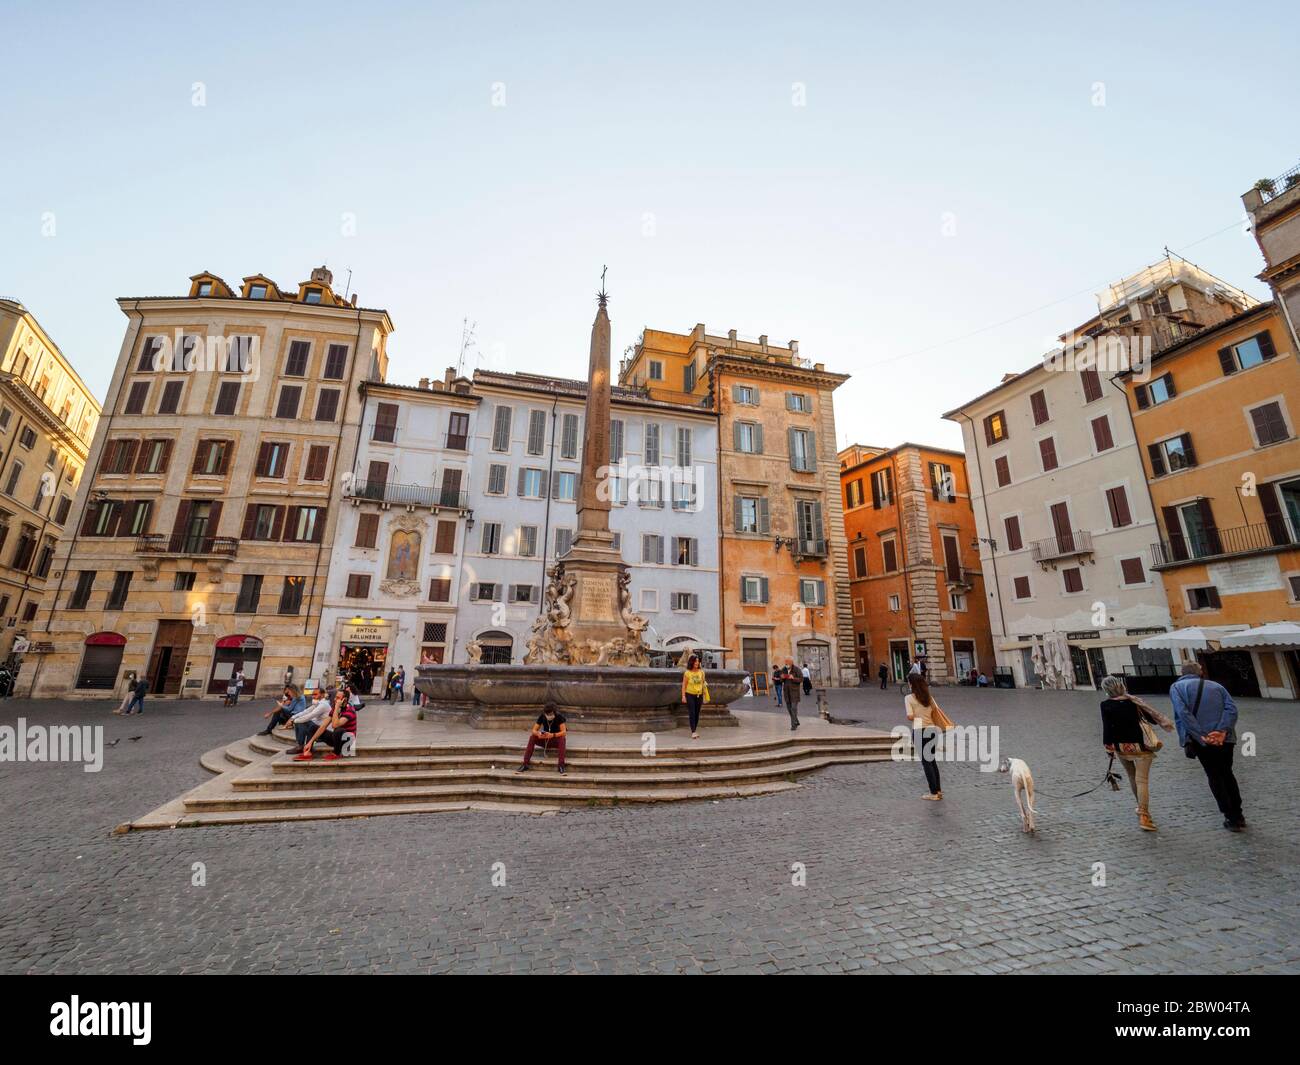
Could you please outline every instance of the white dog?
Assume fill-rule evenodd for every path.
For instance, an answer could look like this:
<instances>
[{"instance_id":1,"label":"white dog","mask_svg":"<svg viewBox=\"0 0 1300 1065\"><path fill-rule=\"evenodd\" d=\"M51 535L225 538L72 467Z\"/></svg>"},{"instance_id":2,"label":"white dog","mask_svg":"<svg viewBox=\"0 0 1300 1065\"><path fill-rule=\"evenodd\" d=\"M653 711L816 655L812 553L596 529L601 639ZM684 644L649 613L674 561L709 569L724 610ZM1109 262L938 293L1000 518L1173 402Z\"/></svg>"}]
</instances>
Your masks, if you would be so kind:
<instances>
[{"instance_id":1,"label":"white dog","mask_svg":"<svg viewBox=\"0 0 1300 1065\"><path fill-rule=\"evenodd\" d=\"M1027 763L1018 758L1003 759L999 767L999 772L1010 773L1013 786L1013 791L1024 829L1027 834L1035 831L1034 784L1032 775ZM1025 799L1022 804L1022 792Z\"/></svg>"}]
</instances>

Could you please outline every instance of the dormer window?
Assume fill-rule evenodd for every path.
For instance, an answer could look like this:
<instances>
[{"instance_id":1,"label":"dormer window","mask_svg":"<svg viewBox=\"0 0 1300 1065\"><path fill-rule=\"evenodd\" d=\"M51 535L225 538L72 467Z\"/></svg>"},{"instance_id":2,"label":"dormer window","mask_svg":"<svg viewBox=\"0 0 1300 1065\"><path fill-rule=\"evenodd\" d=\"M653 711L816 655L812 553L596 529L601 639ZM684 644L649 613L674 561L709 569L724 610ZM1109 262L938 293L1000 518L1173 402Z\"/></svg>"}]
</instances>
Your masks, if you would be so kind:
<instances>
[{"instance_id":1,"label":"dormer window","mask_svg":"<svg viewBox=\"0 0 1300 1065\"><path fill-rule=\"evenodd\" d=\"M253 284L249 286L248 298L252 299L265 300L267 293L267 286L264 284Z\"/></svg>"},{"instance_id":2,"label":"dormer window","mask_svg":"<svg viewBox=\"0 0 1300 1065\"><path fill-rule=\"evenodd\" d=\"M304 302L310 304L320 304L322 300L322 290L309 288L304 292Z\"/></svg>"},{"instance_id":3,"label":"dormer window","mask_svg":"<svg viewBox=\"0 0 1300 1065\"><path fill-rule=\"evenodd\" d=\"M212 295L212 283L209 281L202 281L198 283L197 290L197 297L206 297Z\"/></svg>"}]
</instances>

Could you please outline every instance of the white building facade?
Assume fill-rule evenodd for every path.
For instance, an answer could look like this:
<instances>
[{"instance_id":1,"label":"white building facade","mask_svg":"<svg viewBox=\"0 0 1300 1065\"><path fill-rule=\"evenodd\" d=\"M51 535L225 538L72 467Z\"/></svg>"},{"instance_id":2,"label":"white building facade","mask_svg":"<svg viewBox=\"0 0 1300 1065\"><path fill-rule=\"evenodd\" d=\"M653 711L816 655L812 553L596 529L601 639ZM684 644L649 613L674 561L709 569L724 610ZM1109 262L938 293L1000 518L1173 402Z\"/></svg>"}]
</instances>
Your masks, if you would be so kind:
<instances>
[{"instance_id":1,"label":"white building facade","mask_svg":"<svg viewBox=\"0 0 1300 1065\"><path fill-rule=\"evenodd\" d=\"M328 683L341 675L379 694L385 674L399 666L405 667L408 693L412 692L416 665L450 660L459 637L457 611L462 592L461 552L474 521L469 501L478 402L468 381L449 370L442 381L422 380L417 387L368 382L363 386L363 416L356 456L339 484L339 516L313 665L314 677Z\"/></svg>"},{"instance_id":2,"label":"white building facade","mask_svg":"<svg viewBox=\"0 0 1300 1065\"><path fill-rule=\"evenodd\" d=\"M468 485L473 524L465 544L457 605L457 636L446 661L466 662L465 644L472 639L482 647L482 661L521 662L532 625L541 608L547 569L566 554L577 529L576 508L584 426L585 382L534 375L477 371L473 389L479 403L472 443L473 472ZM647 643L658 646L719 643L719 548L716 414L708 410L652 400L635 390L614 388L611 405L611 527L630 572L634 608L648 620Z\"/></svg>"},{"instance_id":3,"label":"white building facade","mask_svg":"<svg viewBox=\"0 0 1300 1065\"><path fill-rule=\"evenodd\" d=\"M1150 570L1148 548L1159 534L1124 392L1104 373L1046 362L1005 380L999 387L944 415L962 426L997 668L1013 675L1017 687L1038 683L1031 657L1034 641L1050 633L1064 633L1068 641L1075 687L1096 687L1104 675L1130 673L1172 664L1169 652L1138 649L1139 640L1170 628L1170 617L1160 575Z\"/></svg>"}]
</instances>

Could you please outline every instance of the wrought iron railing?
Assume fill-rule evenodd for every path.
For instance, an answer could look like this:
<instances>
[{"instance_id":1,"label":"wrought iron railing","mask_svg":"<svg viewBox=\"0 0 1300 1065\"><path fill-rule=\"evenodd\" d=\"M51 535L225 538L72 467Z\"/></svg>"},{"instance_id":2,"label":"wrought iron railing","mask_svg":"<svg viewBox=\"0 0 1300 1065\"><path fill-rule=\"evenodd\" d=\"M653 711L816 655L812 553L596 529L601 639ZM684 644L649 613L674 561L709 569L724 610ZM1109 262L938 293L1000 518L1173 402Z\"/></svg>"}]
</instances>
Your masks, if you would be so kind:
<instances>
[{"instance_id":1,"label":"wrought iron railing","mask_svg":"<svg viewBox=\"0 0 1300 1065\"><path fill-rule=\"evenodd\" d=\"M1032 561L1039 562L1091 553L1093 550L1091 532L1084 530L1071 530L1048 538L1035 541L1030 544L1030 550Z\"/></svg>"},{"instance_id":2,"label":"wrought iron railing","mask_svg":"<svg viewBox=\"0 0 1300 1065\"><path fill-rule=\"evenodd\" d=\"M145 534L138 537L136 543L136 551L141 554L234 557L238 551L239 539L234 537L183 533L174 535L160 534Z\"/></svg>"},{"instance_id":3,"label":"wrought iron railing","mask_svg":"<svg viewBox=\"0 0 1300 1065\"><path fill-rule=\"evenodd\" d=\"M1280 524L1276 528L1264 523L1198 532L1193 537L1178 533L1151 545L1153 569L1188 562L1251 553L1300 544L1299 540Z\"/></svg>"},{"instance_id":4,"label":"wrought iron railing","mask_svg":"<svg viewBox=\"0 0 1300 1065\"><path fill-rule=\"evenodd\" d=\"M468 508L468 492L446 486L442 487L406 484L398 484L393 482L369 480L359 480L353 482L349 497L371 500L384 503L430 507L441 507Z\"/></svg>"},{"instance_id":5,"label":"wrought iron railing","mask_svg":"<svg viewBox=\"0 0 1300 1065\"><path fill-rule=\"evenodd\" d=\"M1296 166L1273 179L1265 179L1257 183L1255 187L1260 191L1264 201L1267 202L1284 194L1300 184L1300 165Z\"/></svg>"},{"instance_id":6,"label":"wrought iron railing","mask_svg":"<svg viewBox=\"0 0 1300 1065\"><path fill-rule=\"evenodd\" d=\"M825 539L809 539L799 538L796 542L794 548L795 553L807 557L824 557L827 553L827 544Z\"/></svg>"}]
</instances>

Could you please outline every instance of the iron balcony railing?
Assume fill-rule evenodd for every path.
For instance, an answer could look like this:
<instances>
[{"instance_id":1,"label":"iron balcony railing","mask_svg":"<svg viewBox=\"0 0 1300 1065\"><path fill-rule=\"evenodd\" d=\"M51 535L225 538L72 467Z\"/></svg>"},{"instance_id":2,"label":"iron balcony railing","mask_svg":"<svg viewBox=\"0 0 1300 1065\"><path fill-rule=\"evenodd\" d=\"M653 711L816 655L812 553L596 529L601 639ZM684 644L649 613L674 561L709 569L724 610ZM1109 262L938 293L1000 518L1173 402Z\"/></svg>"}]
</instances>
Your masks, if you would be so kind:
<instances>
[{"instance_id":1,"label":"iron balcony railing","mask_svg":"<svg viewBox=\"0 0 1300 1065\"><path fill-rule=\"evenodd\" d=\"M1195 561L1253 553L1300 544L1299 540L1280 524L1276 527L1261 523L1228 528L1218 528L1207 531L1203 530L1192 536L1177 534L1151 545L1152 563L1154 569Z\"/></svg>"},{"instance_id":2,"label":"iron balcony railing","mask_svg":"<svg viewBox=\"0 0 1300 1065\"><path fill-rule=\"evenodd\" d=\"M1255 186L1260 192L1265 202L1275 199L1300 184L1300 166L1296 166L1275 178L1262 180Z\"/></svg>"},{"instance_id":3,"label":"iron balcony railing","mask_svg":"<svg viewBox=\"0 0 1300 1065\"><path fill-rule=\"evenodd\" d=\"M972 582L973 574L971 570L965 567L958 567L955 569L945 566L945 581L950 585L972 587Z\"/></svg>"},{"instance_id":4,"label":"iron balcony railing","mask_svg":"<svg viewBox=\"0 0 1300 1065\"><path fill-rule=\"evenodd\" d=\"M376 421L369 425L369 439L376 442L395 443L398 438L398 428L395 423L381 422Z\"/></svg>"},{"instance_id":5,"label":"iron balcony railing","mask_svg":"<svg viewBox=\"0 0 1300 1065\"><path fill-rule=\"evenodd\" d=\"M445 437L445 449L450 450L466 451L468 448L468 435L464 433L453 432L449 431Z\"/></svg>"},{"instance_id":6,"label":"iron balcony railing","mask_svg":"<svg viewBox=\"0 0 1300 1065\"><path fill-rule=\"evenodd\" d=\"M827 553L827 544L825 539L808 539L800 538L795 543L794 550L796 554L806 557L824 557Z\"/></svg>"},{"instance_id":7,"label":"iron balcony railing","mask_svg":"<svg viewBox=\"0 0 1300 1065\"><path fill-rule=\"evenodd\" d=\"M393 483L368 480L354 481L349 497L393 504L435 507L468 508L468 492L446 486L442 487Z\"/></svg>"},{"instance_id":8,"label":"iron balcony railing","mask_svg":"<svg viewBox=\"0 0 1300 1065\"><path fill-rule=\"evenodd\" d=\"M182 533L173 535L161 534L145 534L137 537L136 550L139 554L162 555L234 557L238 551L239 539L234 537Z\"/></svg>"},{"instance_id":9,"label":"iron balcony railing","mask_svg":"<svg viewBox=\"0 0 1300 1065\"><path fill-rule=\"evenodd\" d=\"M1087 554L1093 551L1091 532L1084 530L1072 530L1044 539L1032 542L1030 546L1031 559L1036 562L1041 562Z\"/></svg>"}]
</instances>

